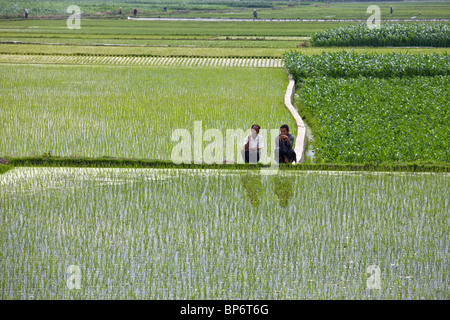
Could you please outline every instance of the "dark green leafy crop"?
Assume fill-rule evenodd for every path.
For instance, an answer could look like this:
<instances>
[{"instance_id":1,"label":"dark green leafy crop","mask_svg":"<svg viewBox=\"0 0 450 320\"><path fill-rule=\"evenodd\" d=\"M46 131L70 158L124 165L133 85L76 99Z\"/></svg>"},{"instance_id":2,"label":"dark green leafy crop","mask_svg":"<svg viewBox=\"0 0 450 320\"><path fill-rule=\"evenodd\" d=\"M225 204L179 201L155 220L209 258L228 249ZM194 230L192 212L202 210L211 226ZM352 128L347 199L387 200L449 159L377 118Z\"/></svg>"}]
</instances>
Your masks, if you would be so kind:
<instances>
[{"instance_id":1,"label":"dark green leafy crop","mask_svg":"<svg viewBox=\"0 0 450 320\"><path fill-rule=\"evenodd\" d=\"M399 77L422 76L450 75L450 56L446 54L401 54L397 53L383 54L369 54L349 52L344 51L331 53L324 53L317 55L307 56L298 52L292 51L284 54L284 64L288 71L294 76L296 81L301 81L302 78L317 76L324 76L336 78L352 78L360 76L386 78Z\"/></svg>"},{"instance_id":2,"label":"dark green leafy crop","mask_svg":"<svg viewBox=\"0 0 450 320\"><path fill-rule=\"evenodd\" d=\"M315 147L324 162L351 162L355 163L429 160L441 162L450 162L450 90L450 76L437 76L435 77L419 77L384 79L363 77L346 79L338 79L323 77L306 79L300 86L298 91L302 107L313 116L316 129L314 133L316 138Z\"/></svg>"},{"instance_id":3,"label":"dark green leafy crop","mask_svg":"<svg viewBox=\"0 0 450 320\"><path fill-rule=\"evenodd\" d=\"M371 46L376 47L393 46L419 46L446 47L450 46L450 30L447 25L443 24L429 23L412 24L390 23L382 23L379 29L369 29L366 24L352 25L324 31L313 34L311 41L312 46Z\"/></svg>"}]
</instances>

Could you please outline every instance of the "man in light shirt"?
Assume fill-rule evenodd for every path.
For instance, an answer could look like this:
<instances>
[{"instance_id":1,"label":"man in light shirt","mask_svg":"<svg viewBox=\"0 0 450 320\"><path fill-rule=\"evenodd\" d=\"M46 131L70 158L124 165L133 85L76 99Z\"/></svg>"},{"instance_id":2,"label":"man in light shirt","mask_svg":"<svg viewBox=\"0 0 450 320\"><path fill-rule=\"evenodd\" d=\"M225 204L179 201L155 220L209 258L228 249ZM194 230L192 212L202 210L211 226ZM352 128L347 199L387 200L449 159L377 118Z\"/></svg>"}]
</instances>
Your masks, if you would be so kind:
<instances>
[{"instance_id":1,"label":"man in light shirt","mask_svg":"<svg viewBox=\"0 0 450 320\"><path fill-rule=\"evenodd\" d=\"M245 163L257 163L260 159L260 149L264 147L263 137L258 134L260 130L260 125L254 124L251 128L252 133L244 139L244 148L242 151L242 153Z\"/></svg>"}]
</instances>

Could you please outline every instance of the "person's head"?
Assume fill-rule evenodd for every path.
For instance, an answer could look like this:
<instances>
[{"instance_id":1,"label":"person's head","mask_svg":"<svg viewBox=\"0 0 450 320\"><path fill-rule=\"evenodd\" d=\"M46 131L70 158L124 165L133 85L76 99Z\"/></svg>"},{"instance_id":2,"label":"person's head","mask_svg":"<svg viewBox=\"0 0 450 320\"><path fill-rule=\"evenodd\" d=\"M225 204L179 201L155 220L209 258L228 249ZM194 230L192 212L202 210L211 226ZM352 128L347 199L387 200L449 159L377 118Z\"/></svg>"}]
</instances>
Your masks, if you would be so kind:
<instances>
[{"instance_id":1,"label":"person's head","mask_svg":"<svg viewBox=\"0 0 450 320\"><path fill-rule=\"evenodd\" d=\"M260 128L261 127L257 124L253 124L251 128L252 130L252 134L254 129L257 135L258 133L259 135Z\"/></svg>"},{"instance_id":2,"label":"person's head","mask_svg":"<svg viewBox=\"0 0 450 320\"><path fill-rule=\"evenodd\" d=\"M283 135L288 135L289 133L289 129L288 125L285 124L281 126L280 129L280 133Z\"/></svg>"}]
</instances>

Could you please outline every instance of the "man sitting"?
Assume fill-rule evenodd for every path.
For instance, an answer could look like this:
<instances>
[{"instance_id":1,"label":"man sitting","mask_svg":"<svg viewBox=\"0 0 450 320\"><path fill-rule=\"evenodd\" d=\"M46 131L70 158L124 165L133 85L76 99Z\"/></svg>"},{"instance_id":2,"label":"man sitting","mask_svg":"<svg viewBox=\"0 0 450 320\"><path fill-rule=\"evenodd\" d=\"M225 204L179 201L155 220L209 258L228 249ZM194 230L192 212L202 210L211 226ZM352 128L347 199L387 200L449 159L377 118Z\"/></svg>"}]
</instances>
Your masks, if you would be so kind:
<instances>
[{"instance_id":1,"label":"man sitting","mask_svg":"<svg viewBox=\"0 0 450 320\"><path fill-rule=\"evenodd\" d=\"M275 154L275 159L278 163L282 162L283 163L290 163L294 161L297 162L295 150L294 152L293 148L293 144L295 139L293 135L289 133L289 126L285 124L280 127L280 135L277 136L275 141L276 145Z\"/></svg>"},{"instance_id":2,"label":"man sitting","mask_svg":"<svg viewBox=\"0 0 450 320\"><path fill-rule=\"evenodd\" d=\"M245 163L257 163L260 159L260 149L264 147L263 137L258 134L260 130L260 125L254 124L251 128L252 133L244 139L244 148L242 151L242 153Z\"/></svg>"}]
</instances>

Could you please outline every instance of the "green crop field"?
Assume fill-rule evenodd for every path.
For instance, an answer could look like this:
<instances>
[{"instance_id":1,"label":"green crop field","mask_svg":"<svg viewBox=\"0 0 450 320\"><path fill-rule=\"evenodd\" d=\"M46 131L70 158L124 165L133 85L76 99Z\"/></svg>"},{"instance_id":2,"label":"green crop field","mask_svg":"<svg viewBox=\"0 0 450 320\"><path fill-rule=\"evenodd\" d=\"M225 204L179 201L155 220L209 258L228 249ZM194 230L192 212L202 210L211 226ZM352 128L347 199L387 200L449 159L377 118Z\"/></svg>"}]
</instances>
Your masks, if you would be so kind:
<instances>
[{"instance_id":1,"label":"green crop field","mask_svg":"<svg viewBox=\"0 0 450 320\"><path fill-rule=\"evenodd\" d=\"M221 130L225 138L227 129L249 130L252 124L257 123L265 130L276 129L285 123L293 128L292 133L296 134L295 122L282 103L287 84L286 73L281 69L264 69L245 68L235 69L217 68L123 67L105 66L1 65L0 94L1 99L0 118L0 132L4 132L0 138L0 156L37 156L49 151L56 156L80 156L99 157L104 156L170 160L172 149L177 143L171 141L172 130L186 128L192 133L195 121L202 121L203 132L212 128Z\"/></svg>"},{"instance_id":2,"label":"green crop field","mask_svg":"<svg viewBox=\"0 0 450 320\"><path fill-rule=\"evenodd\" d=\"M2 299L432 299L449 299L449 216L450 180L448 174L355 173L285 172L270 176L235 171L127 169L18 168L0 176L0 219L2 263L0 267L0 286ZM66 284L74 270L68 266L79 266L80 289L69 290ZM377 267L380 289L373 288L367 269Z\"/></svg>"},{"instance_id":3,"label":"green crop field","mask_svg":"<svg viewBox=\"0 0 450 320\"><path fill-rule=\"evenodd\" d=\"M316 156L327 162L337 162L358 163L371 161L376 162L427 160L450 163L450 96L449 92L450 76L438 76L434 77L422 77L385 79L373 78L336 79L330 78L310 78L298 86L298 108L307 116L314 129Z\"/></svg>"},{"instance_id":4,"label":"green crop field","mask_svg":"<svg viewBox=\"0 0 450 320\"><path fill-rule=\"evenodd\" d=\"M18 1L0 0L0 261L0 300L85 300L122 299L191 300L248 300L312 299L373 300L448 300L450 296L449 278L450 210L450 48L448 44L450 1L364 2L291 1L141 0ZM288 124L293 135L300 138L305 129L305 163L271 166L274 136L282 124ZM243 139L254 123L259 124L266 144L258 165L240 164ZM382 31L368 31L357 26L369 18L368 5L380 6ZM76 3L81 9L81 29L67 28L67 7ZM219 18L223 20L127 20L135 6L139 17L168 18ZM323 47L311 46L321 35L326 40ZM258 21L250 21L254 8L258 11ZM28 21L23 18L24 7L31 12ZM292 109L288 109L290 92L294 93ZM163 311L168 315L180 311L172 308ZM238 21L224 21L228 18L249 19ZM311 21L289 21L285 19L307 19ZM305 126L295 114L296 108Z\"/></svg>"},{"instance_id":5,"label":"green crop field","mask_svg":"<svg viewBox=\"0 0 450 320\"><path fill-rule=\"evenodd\" d=\"M284 55L286 67L297 80L297 108L312 129L316 160L327 162L345 162L350 163L404 161L424 160L448 163L450 151L450 133L448 125L450 118L450 98L448 92L450 69L449 55L391 54L382 55L341 52L309 56L293 52Z\"/></svg>"},{"instance_id":6,"label":"green crop field","mask_svg":"<svg viewBox=\"0 0 450 320\"><path fill-rule=\"evenodd\" d=\"M140 54L163 55L228 56L274 56L281 57L285 51L295 49L307 54L315 54L337 50L329 47L314 48L310 46L309 39L314 34L336 28L354 25L357 22L249 22L245 21L233 22L201 21L133 21L106 19L81 19L81 30L66 29L66 20L30 20L26 21L0 20L0 53L56 53L73 54L77 53L96 54ZM450 52L450 48L411 47L394 49L362 47L354 49L360 52L415 52ZM411 23L419 29L421 24Z\"/></svg>"},{"instance_id":7,"label":"green crop field","mask_svg":"<svg viewBox=\"0 0 450 320\"><path fill-rule=\"evenodd\" d=\"M317 32L339 27L342 23L332 22L324 24L319 22L302 23L298 22L219 22L197 21L138 21L81 19L81 29L77 30L66 29L66 20L36 20L22 21L0 20L0 42L6 43L17 42L28 44L39 44L54 43L70 45L92 45L107 44L145 46L148 51L156 48L180 48L184 50L199 48L203 51L218 48L242 49L247 48L265 49L266 54L270 56L272 49L293 49L304 42L308 42L308 37ZM9 44L8 47L15 47L15 44ZM343 23L348 25L353 23Z\"/></svg>"},{"instance_id":8,"label":"green crop field","mask_svg":"<svg viewBox=\"0 0 450 320\"><path fill-rule=\"evenodd\" d=\"M50 37L57 38L76 38L80 40L93 38L104 39L127 39L178 38L188 37L213 38L220 36L256 36L260 37L275 36L290 36L294 37L309 36L313 33L338 26L356 24L351 22L342 23L338 22L301 22L278 21L271 22L263 21L164 21L112 20L80 19L80 29L68 29L66 19L62 20L0 20L0 29L2 37L19 33L23 36L42 38Z\"/></svg>"},{"instance_id":9,"label":"green crop field","mask_svg":"<svg viewBox=\"0 0 450 320\"><path fill-rule=\"evenodd\" d=\"M447 53L441 54L408 54L408 52L400 53L393 52L385 54L369 53L358 53L354 51L345 51L341 50L340 52L323 53L319 55L308 56L300 52L292 51L284 54L285 67L298 83L306 78L311 77L352 78L362 76L380 78L386 78L424 76L450 75L450 57Z\"/></svg>"},{"instance_id":10,"label":"green crop field","mask_svg":"<svg viewBox=\"0 0 450 320\"><path fill-rule=\"evenodd\" d=\"M425 23L415 24L385 23L379 29L375 28L371 29L365 24L342 27L335 29L327 30L323 32L315 33L311 39L311 43L315 46L372 46L376 47L383 46L413 46L436 47L450 47L450 30L446 24L429 24Z\"/></svg>"}]
</instances>

